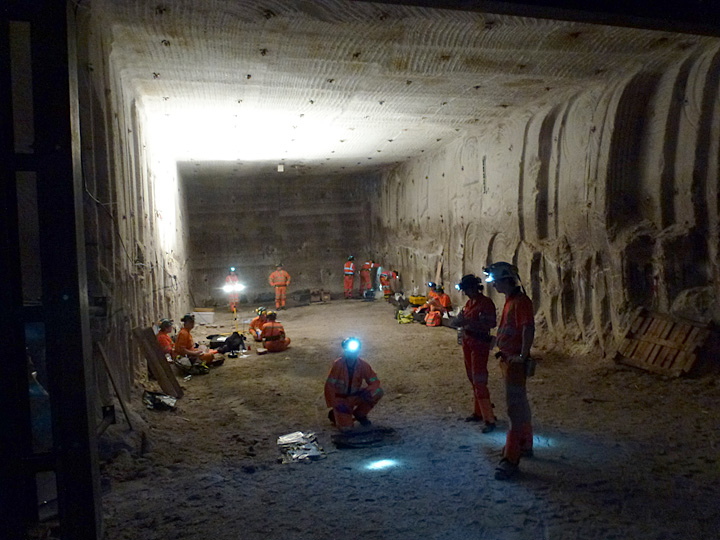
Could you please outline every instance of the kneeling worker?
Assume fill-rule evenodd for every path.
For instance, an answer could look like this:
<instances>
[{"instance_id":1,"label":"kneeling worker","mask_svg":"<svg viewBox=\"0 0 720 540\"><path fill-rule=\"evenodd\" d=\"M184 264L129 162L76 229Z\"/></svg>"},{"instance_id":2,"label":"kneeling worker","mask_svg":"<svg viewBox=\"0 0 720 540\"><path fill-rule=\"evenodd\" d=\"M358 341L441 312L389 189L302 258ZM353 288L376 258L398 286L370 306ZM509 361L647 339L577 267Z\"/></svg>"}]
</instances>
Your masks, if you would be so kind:
<instances>
[{"instance_id":1,"label":"kneeling worker","mask_svg":"<svg viewBox=\"0 0 720 540\"><path fill-rule=\"evenodd\" d=\"M273 310L266 313L267 321L262 327L261 338L264 343L264 347L270 352L280 352L286 350L290 343L290 339L286 337L284 328L282 324L276 321L277 315Z\"/></svg>"},{"instance_id":2,"label":"kneeling worker","mask_svg":"<svg viewBox=\"0 0 720 540\"><path fill-rule=\"evenodd\" d=\"M190 332L195 326L195 316L189 313L182 317L183 327L179 332L174 347L173 355L175 359L186 355L192 363L199 361L208 364L213 363L216 352L217 354L217 349L211 349L206 352L195 347L195 343Z\"/></svg>"},{"instance_id":3,"label":"kneeling worker","mask_svg":"<svg viewBox=\"0 0 720 540\"><path fill-rule=\"evenodd\" d=\"M257 316L250 323L249 328L249 332L252 336L256 342L262 341L261 335L262 333L262 329L267 320L266 313L267 315L267 309L264 307L258 307L256 310Z\"/></svg>"},{"instance_id":4,"label":"kneeling worker","mask_svg":"<svg viewBox=\"0 0 720 540\"><path fill-rule=\"evenodd\" d=\"M367 416L370 411L384 395L377 376L373 369L366 361L359 357L360 343L357 338L347 338L342 342L343 355L335 360L326 381L324 392L327 406L332 409L327 416L341 431L351 429L355 419L363 426L372 425Z\"/></svg>"}]
</instances>

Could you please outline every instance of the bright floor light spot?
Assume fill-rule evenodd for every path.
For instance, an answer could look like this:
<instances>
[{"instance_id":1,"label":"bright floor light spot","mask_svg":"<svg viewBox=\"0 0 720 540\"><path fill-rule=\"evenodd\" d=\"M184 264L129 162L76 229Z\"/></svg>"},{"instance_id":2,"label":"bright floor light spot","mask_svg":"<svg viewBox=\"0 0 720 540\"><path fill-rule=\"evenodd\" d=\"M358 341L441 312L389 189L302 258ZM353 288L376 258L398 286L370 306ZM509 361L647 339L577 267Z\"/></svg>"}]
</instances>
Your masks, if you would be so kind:
<instances>
[{"instance_id":1,"label":"bright floor light spot","mask_svg":"<svg viewBox=\"0 0 720 540\"><path fill-rule=\"evenodd\" d=\"M389 468L399 465L395 460L385 459L381 460L375 461L366 466L366 469L371 470L380 470Z\"/></svg>"}]
</instances>

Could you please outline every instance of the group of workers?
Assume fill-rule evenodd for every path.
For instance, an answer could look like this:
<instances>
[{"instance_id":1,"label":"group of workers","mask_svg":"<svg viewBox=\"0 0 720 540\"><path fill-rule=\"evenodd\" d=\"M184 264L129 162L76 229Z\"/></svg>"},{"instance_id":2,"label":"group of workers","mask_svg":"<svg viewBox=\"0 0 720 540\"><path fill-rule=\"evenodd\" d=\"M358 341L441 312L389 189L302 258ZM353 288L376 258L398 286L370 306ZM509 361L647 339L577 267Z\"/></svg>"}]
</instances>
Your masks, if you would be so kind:
<instances>
[{"instance_id":1,"label":"group of workers","mask_svg":"<svg viewBox=\"0 0 720 540\"><path fill-rule=\"evenodd\" d=\"M354 279L355 275L359 274L360 280L360 297L372 290L371 270L378 268L379 270L378 278L380 283L380 289L386 298L393 293L392 281L399 278L399 274L393 270L383 268L372 259L368 259L362 264L357 272L356 271L354 256L350 255L345 263L343 268L344 282L344 297L348 299L353 297Z\"/></svg>"},{"instance_id":2,"label":"group of workers","mask_svg":"<svg viewBox=\"0 0 720 540\"><path fill-rule=\"evenodd\" d=\"M456 287L468 297L467 302L454 321L459 330L467 375L473 389L474 411L466 420L484 422L483 433L490 433L496 428L496 421L488 387L488 360L493 341L489 331L497 326L497 354L505 386L507 408L510 424L502 454L502 459L496 469L495 478L499 480L509 479L517 473L521 457L531 457L533 453L533 436L531 412L526 390L526 378L534 372L534 360L529 356L535 332L533 304L521 286L517 267L507 262L497 262L484 269L486 282L491 283L495 290L506 297L499 325L496 320L496 310L493 301L483 294L483 284L481 279L473 274L464 275Z\"/></svg>"},{"instance_id":3,"label":"group of workers","mask_svg":"<svg viewBox=\"0 0 720 540\"><path fill-rule=\"evenodd\" d=\"M534 371L534 361L530 355L535 330L533 304L521 286L517 267L507 262L497 262L484 269L485 281L506 297L499 324L497 323L495 303L484 293L483 279L473 274L466 274L455 287L469 298L454 320L463 352L466 373L473 389L473 412L465 421L484 422L482 433L491 433L497 426L488 386L488 364L490 351L495 341L506 393L507 411L510 423L501 460L495 471L495 479L507 480L517 474L521 457L533 456L532 416L526 390L526 380ZM370 424L367 415L384 394L379 380L369 363L359 357L360 343L357 338L348 338L342 342L342 355L334 361L325 384L325 401L330 410L327 417L341 430L351 429L356 421L365 426ZM164 349L175 357L182 355L207 363L211 362L217 350L204 351L195 347L190 332L194 325L194 317L189 314L182 317L183 326L174 344L169 336L172 322L166 319L161 321L158 339ZM256 310L257 316L251 321L249 330L255 341L263 342L266 349L273 352L286 350L290 343L283 327L277 320L277 313L261 307ZM431 291L425 304L417 308L415 312L426 313L426 325L439 325L439 318L452 311L452 304L442 285L430 283ZM276 290L276 305L279 309L285 305L285 290L291 281L289 275L279 263L269 280ZM355 272L354 257L350 256L345 264L345 298L351 298ZM361 290L370 290L370 271L377 265L369 259L360 268ZM497 337L493 338L489 332L497 326ZM393 271L385 280L398 276Z\"/></svg>"}]
</instances>

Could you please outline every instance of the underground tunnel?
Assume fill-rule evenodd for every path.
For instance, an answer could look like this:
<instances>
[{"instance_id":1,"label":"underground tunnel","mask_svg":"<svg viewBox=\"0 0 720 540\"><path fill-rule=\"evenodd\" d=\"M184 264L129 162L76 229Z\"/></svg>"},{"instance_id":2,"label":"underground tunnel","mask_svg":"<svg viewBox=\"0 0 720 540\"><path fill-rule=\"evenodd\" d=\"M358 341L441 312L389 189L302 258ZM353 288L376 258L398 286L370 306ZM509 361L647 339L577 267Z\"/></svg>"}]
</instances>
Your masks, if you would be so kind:
<instances>
[{"instance_id":1,"label":"underground tunnel","mask_svg":"<svg viewBox=\"0 0 720 540\"><path fill-rule=\"evenodd\" d=\"M208 1L74 0L66 3L8 4L2 24L3 231L4 309L12 367L0 389L3 424L3 517L11 538L356 538L639 539L712 538L720 535L718 340L720 276L720 49L718 12L695 2L680 16L631 2L623 9L554 3L374 2L346 0ZM490 352L488 385L498 429L487 434L466 419L474 403L452 317L469 300L454 284L500 260L512 264L532 306L537 373L526 380L534 433L534 457L522 460L518 477L504 484L493 477L510 425L501 365ZM292 278L277 317L291 341L288 349L267 355L259 342L201 374L152 361L153 347L141 338L169 318L176 337L186 313L195 313L193 336L203 346L235 331L248 336L258 307L277 308L272 271L281 264ZM371 420L392 435L376 444L349 450L336 445L322 386L349 336L357 337L385 392ZM454 309L436 329L419 320L399 325L407 301L427 295L429 282L442 283ZM323 458L307 463L280 463L277 438L298 431L316 434ZM171 410L148 409L145 392L169 393L178 393ZM506 297L485 281L499 323ZM372 260L370 295L361 291L359 268ZM224 287L231 266L242 288L235 301ZM343 288L349 256L355 262L351 299ZM395 272L387 295L379 278L383 270Z\"/></svg>"}]
</instances>

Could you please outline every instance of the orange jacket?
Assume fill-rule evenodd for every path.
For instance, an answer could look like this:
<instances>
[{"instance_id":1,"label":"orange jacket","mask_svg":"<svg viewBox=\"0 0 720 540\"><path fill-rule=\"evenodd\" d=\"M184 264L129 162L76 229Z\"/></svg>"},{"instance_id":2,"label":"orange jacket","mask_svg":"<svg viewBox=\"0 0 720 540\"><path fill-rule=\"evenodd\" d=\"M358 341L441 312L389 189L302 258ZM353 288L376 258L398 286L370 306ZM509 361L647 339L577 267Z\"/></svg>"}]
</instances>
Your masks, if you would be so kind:
<instances>
[{"instance_id":1,"label":"orange jacket","mask_svg":"<svg viewBox=\"0 0 720 540\"><path fill-rule=\"evenodd\" d=\"M463 339L469 341L487 343L484 338L488 337L490 329L496 327L496 315L495 306L492 300L481 293L477 299L469 299L462 310L462 314L465 319L475 322L475 329L465 328Z\"/></svg>"},{"instance_id":2,"label":"orange jacket","mask_svg":"<svg viewBox=\"0 0 720 540\"><path fill-rule=\"evenodd\" d=\"M281 286L288 287L291 279L289 274L284 270L276 270L270 274L269 279L270 285L274 287Z\"/></svg>"},{"instance_id":3,"label":"orange jacket","mask_svg":"<svg viewBox=\"0 0 720 540\"><path fill-rule=\"evenodd\" d=\"M174 345L171 338L169 334L161 331L157 335L157 339L162 349L164 354L172 354Z\"/></svg>"},{"instance_id":4,"label":"orange jacket","mask_svg":"<svg viewBox=\"0 0 720 540\"><path fill-rule=\"evenodd\" d=\"M285 333L284 328L282 324L276 321L268 321L263 325L261 337L263 340L272 341L282 340L285 339Z\"/></svg>"},{"instance_id":5,"label":"orange jacket","mask_svg":"<svg viewBox=\"0 0 720 540\"><path fill-rule=\"evenodd\" d=\"M373 398L382 396L383 392L377 375L369 364L361 358L357 359L351 380L349 380L349 373L347 361L342 357L335 359L326 381L324 391L327 406L333 408L336 406L338 400L350 395L354 395L358 394L363 390L368 391ZM363 382L367 383L367 387L363 388Z\"/></svg>"},{"instance_id":6,"label":"orange jacket","mask_svg":"<svg viewBox=\"0 0 720 540\"><path fill-rule=\"evenodd\" d=\"M522 333L525 326L534 326L534 316L532 300L518 288L516 292L512 293L507 296L497 333L497 345L500 351L508 355L515 355L521 353L522 345Z\"/></svg>"},{"instance_id":7,"label":"orange jacket","mask_svg":"<svg viewBox=\"0 0 720 540\"><path fill-rule=\"evenodd\" d=\"M431 309L436 309L440 311L450 311L452 308L452 303L450 297L445 293L438 294L437 292L435 297L430 299L428 303L429 303Z\"/></svg>"},{"instance_id":8,"label":"orange jacket","mask_svg":"<svg viewBox=\"0 0 720 540\"><path fill-rule=\"evenodd\" d=\"M175 358L183 356L186 356L188 352L195 352L194 341L189 330L186 328L182 328L179 332L175 343L174 348L173 354Z\"/></svg>"},{"instance_id":9,"label":"orange jacket","mask_svg":"<svg viewBox=\"0 0 720 540\"><path fill-rule=\"evenodd\" d=\"M347 261L344 265L344 275L353 275L355 270L354 269L354 262L352 261Z\"/></svg>"},{"instance_id":10,"label":"orange jacket","mask_svg":"<svg viewBox=\"0 0 720 540\"><path fill-rule=\"evenodd\" d=\"M374 269L376 265L371 261L365 261L362 266L360 270L362 272L369 272L373 267Z\"/></svg>"},{"instance_id":11,"label":"orange jacket","mask_svg":"<svg viewBox=\"0 0 720 540\"><path fill-rule=\"evenodd\" d=\"M264 324L268 322L266 317L262 316L258 316L251 320L249 327L250 331L257 331L261 332L263 328Z\"/></svg>"}]
</instances>

